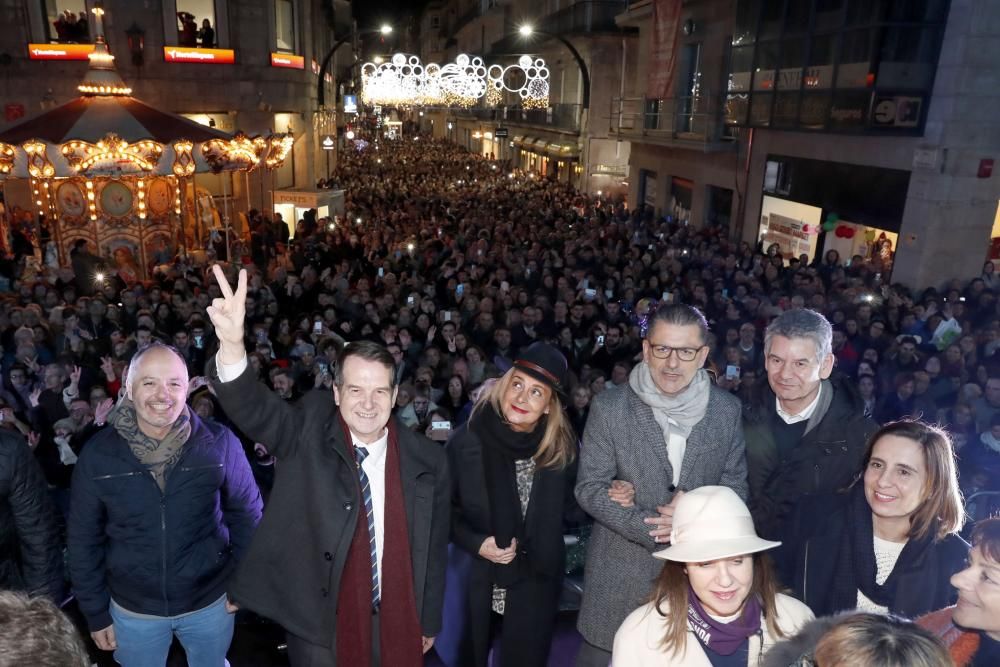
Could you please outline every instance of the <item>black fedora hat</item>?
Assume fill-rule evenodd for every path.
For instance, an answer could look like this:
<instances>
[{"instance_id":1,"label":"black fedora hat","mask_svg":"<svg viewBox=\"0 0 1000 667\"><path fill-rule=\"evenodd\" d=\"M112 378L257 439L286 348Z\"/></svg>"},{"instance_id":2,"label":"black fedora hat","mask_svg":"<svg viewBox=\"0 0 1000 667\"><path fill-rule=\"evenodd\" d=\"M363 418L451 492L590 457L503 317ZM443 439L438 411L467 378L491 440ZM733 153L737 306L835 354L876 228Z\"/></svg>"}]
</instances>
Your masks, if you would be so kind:
<instances>
[{"instance_id":1,"label":"black fedora hat","mask_svg":"<svg viewBox=\"0 0 1000 667\"><path fill-rule=\"evenodd\" d=\"M568 369L567 361L561 352L554 347L546 343L536 342L524 349L514 361L514 367L533 377L537 380L546 384L556 392L562 399L567 396L566 389Z\"/></svg>"}]
</instances>

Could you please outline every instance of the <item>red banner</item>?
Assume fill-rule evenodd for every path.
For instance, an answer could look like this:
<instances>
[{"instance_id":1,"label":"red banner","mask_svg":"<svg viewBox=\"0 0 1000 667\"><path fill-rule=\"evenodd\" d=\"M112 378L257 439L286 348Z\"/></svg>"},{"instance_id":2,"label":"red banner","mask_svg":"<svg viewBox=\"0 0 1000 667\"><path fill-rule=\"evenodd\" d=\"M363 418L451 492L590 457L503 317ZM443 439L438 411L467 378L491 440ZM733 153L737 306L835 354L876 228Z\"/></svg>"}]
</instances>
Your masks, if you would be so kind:
<instances>
[{"instance_id":1,"label":"red banner","mask_svg":"<svg viewBox=\"0 0 1000 667\"><path fill-rule=\"evenodd\" d=\"M305 67L305 61L303 56L281 53L271 52L271 65L274 67L296 69L303 70Z\"/></svg>"},{"instance_id":2,"label":"red banner","mask_svg":"<svg viewBox=\"0 0 1000 667\"><path fill-rule=\"evenodd\" d=\"M676 54L682 5L682 0L653 0L653 35L649 53L646 97L653 99L665 99L669 97L676 64Z\"/></svg>"},{"instance_id":3,"label":"red banner","mask_svg":"<svg viewBox=\"0 0 1000 667\"><path fill-rule=\"evenodd\" d=\"M233 64L235 60L235 52L230 49L217 49L169 46L163 47L165 61L175 63Z\"/></svg>"},{"instance_id":4,"label":"red banner","mask_svg":"<svg viewBox=\"0 0 1000 667\"><path fill-rule=\"evenodd\" d=\"M57 60L61 61L70 60L88 60L88 55L95 49L94 44L28 44L29 58L33 60Z\"/></svg>"}]
</instances>

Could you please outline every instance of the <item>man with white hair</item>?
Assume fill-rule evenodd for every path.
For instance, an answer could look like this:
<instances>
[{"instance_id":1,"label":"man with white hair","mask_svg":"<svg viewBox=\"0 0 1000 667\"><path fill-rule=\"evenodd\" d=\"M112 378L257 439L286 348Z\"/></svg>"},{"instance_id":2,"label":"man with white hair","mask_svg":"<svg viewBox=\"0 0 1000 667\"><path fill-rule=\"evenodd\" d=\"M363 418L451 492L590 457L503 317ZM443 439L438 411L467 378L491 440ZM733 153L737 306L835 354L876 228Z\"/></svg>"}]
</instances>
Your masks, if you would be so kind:
<instances>
[{"instance_id":1,"label":"man with white hair","mask_svg":"<svg viewBox=\"0 0 1000 667\"><path fill-rule=\"evenodd\" d=\"M768 382L759 386L756 395L743 410L751 507L758 533L767 540L780 537L784 523L802 496L834 492L848 485L859 471L868 438L876 430L876 424L864 415L864 401L846 378L831 378L835 360L832 349L833 328L823 315L809 309L794 309L783 312L766 329L764 343L764 359Z\"/></svg>"}]
</instances>

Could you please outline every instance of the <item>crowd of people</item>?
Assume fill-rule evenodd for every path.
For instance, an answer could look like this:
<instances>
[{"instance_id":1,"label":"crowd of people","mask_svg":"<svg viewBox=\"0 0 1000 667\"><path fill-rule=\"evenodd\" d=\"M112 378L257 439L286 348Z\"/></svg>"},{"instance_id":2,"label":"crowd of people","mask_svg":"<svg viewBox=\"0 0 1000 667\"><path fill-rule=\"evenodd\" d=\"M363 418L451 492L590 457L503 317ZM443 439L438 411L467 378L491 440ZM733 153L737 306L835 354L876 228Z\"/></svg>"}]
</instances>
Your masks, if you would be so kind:
<instances>
[{"instance_id":1,"label":"crowd of people","mask_svg":"<svg viewBox=\"0 0 1000 667\"><path fill-rule=\"evenodd\" d=\"M1000 665L1000 519L990 519L1000 505L1000 279L988 262L980 278L917 290L883 282L882 259L824 254L814 262L731 240L726 229L691 229L614 198L594 196L417 134L344 153L329 180L345 187L345 215L325 218L310 210L291 232L281 217L250 212L250 237L202 266L178 256L148 281L127 285L110 272L97 275L87 247L78 248L73 271L15 259L0 266L12 288L0 303L3 385L0 394L0 586L62 602L71 591L96 645L125 665L162 664L175 635L193 666L222 664L238 609L251 610L283 626L292 665L420 665L431 648L448 667L485 666L492 651L503 666L547 664L567 567L563 533L581 538L585 547L577 665ZM16 595L0 599L0 628L18 614L4 609L39 603Z\"/></svg>"}]
</instances>

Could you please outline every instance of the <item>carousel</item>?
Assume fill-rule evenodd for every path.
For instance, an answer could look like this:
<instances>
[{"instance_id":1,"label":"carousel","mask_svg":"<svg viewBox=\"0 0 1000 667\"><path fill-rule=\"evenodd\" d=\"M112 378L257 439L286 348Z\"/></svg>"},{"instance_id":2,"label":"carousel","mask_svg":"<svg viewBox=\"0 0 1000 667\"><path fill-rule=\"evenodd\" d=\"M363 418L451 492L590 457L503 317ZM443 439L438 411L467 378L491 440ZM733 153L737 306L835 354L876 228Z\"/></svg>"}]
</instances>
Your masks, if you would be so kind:
<instances>
[{"instance_id":1,"label":"carousel","mask_svg":"<svg viewBox=\"0 0 1000 667\"><path fill-rule=\"evenodd\" d=\"M212 229L230 233L229 215L220 215L209 192L195 184L196 174L275 169L283 164L295 141L289 133L250 137L240 132L232 135L156 109L135 98L117 72L103 32L102 9L95 8L96 37L86 76L78 89L82 96L0 133L0 180L28 179L36 220L47 219L60 266L68 264L70 248L80 239L87 240L103 256L140 279L148 277L157 256L163 256L165 249L191 251L205 247Z\"/></svg>"}]
</instances>

